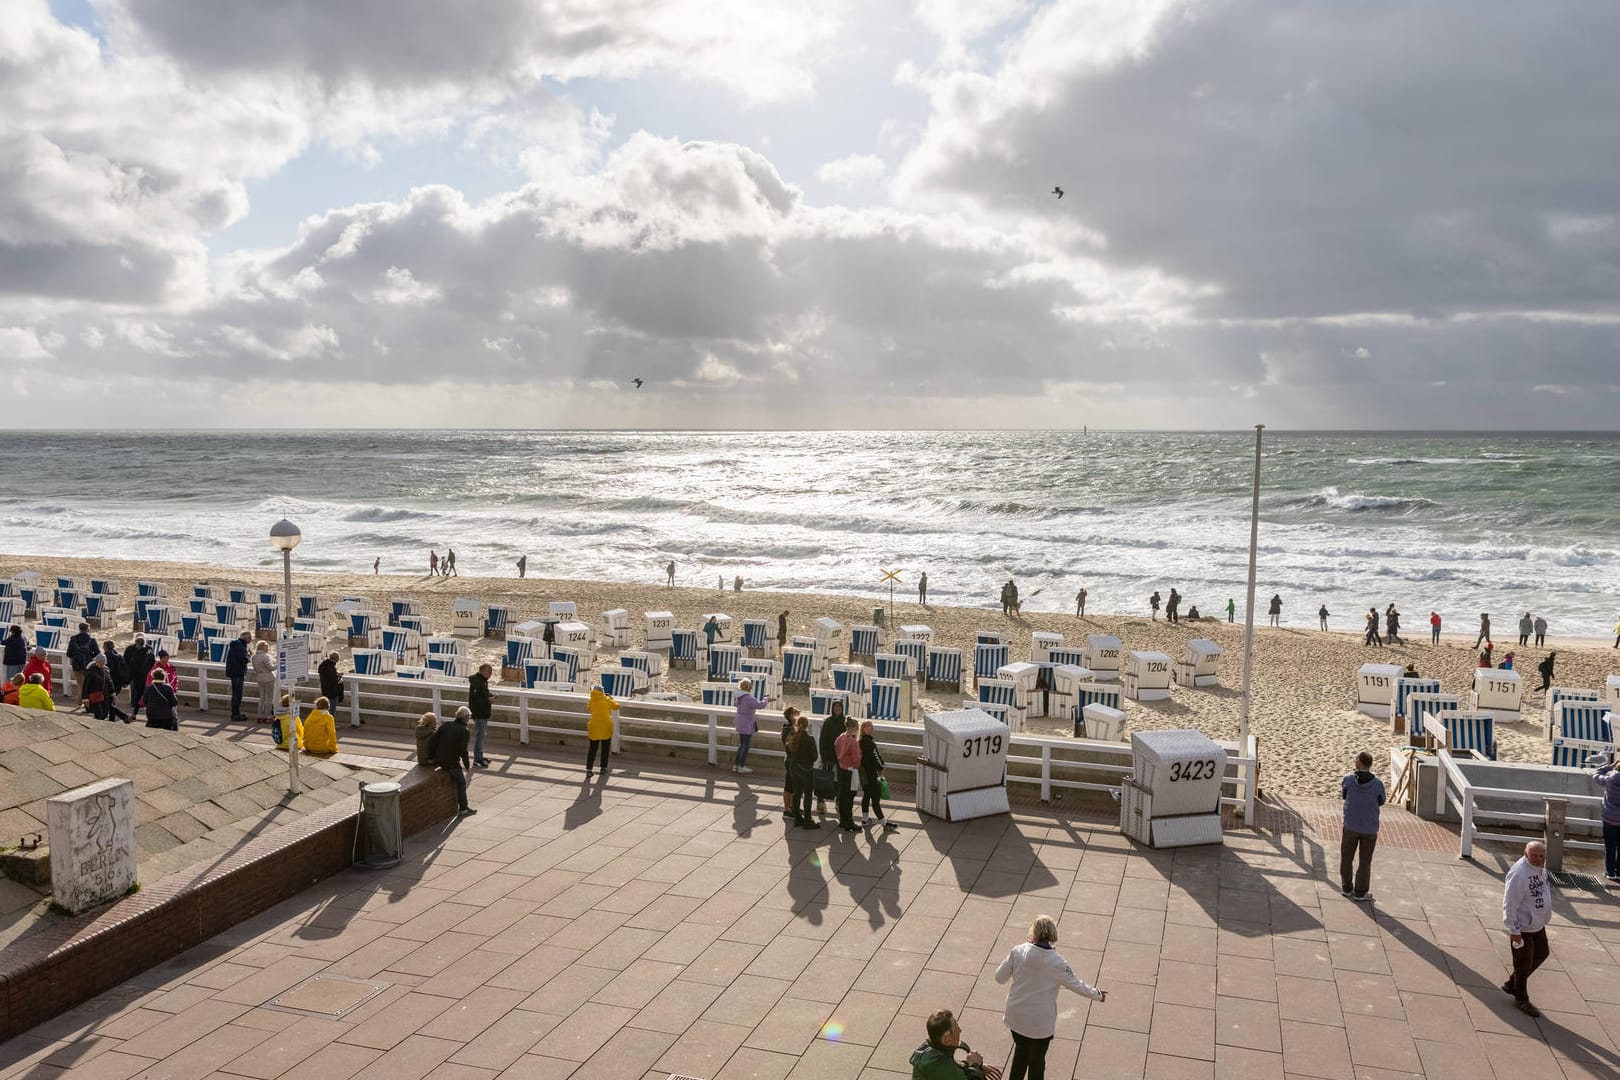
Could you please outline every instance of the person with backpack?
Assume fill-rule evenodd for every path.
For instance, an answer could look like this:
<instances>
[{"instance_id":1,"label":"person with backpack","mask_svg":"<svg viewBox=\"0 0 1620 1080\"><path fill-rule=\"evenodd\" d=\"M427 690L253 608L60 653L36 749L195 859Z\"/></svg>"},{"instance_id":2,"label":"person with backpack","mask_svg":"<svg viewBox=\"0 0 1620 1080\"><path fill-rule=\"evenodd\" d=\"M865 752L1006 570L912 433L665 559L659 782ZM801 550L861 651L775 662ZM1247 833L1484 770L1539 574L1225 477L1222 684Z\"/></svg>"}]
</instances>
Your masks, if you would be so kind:
<instances>
[{"instance_id":1,"label":"person with backpack","mask_svg":"<svg viewBox=\"0 0 1620 1080\"><path fill-rule=\"evenodd\" d=\"M177 700L174 689L169 685L166 673L160 669L152 672L152 679L141 697L147 711L147 727L178 732L177 707Z\"/></svg>"},{"instance_id":2,"label":"person with backpack","mask_svg":"<svg viewBox=\"0 0 1620 1080\"><path fill-rule=\"evenodd\" d=\"M81 622L75 635L69 639L65 650L70 669L78 677L81 692L80 705L84 705L85 690L83 685L85 673L99 650L97 643L90 633L88 624Z\"/></svg>"},{"instance_id":3,"label":"person with backpack","mask_svg":"<svg viewBox=\"0 0 1620 1080\"><path fill-rule=\"evenodd\" d=\"M458 804L458 816L465 817L477 812L468 805L468 783L467 772L471 765L468 749L471 735L468 725L471 715L466 705L458 708L451 722L440 724L430 737L429 749L434 763L449 774L455 786Z\"/></svg>"}]
</instances>

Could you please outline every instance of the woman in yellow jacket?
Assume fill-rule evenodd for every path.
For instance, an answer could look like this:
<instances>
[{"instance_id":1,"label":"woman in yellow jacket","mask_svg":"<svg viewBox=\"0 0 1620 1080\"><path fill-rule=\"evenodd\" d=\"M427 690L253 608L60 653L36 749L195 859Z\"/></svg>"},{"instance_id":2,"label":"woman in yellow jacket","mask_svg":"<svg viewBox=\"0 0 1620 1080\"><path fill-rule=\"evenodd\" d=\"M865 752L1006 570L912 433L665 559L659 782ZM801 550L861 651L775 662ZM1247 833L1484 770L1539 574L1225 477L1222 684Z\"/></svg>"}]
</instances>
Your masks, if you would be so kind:
<instances>
[{"instance_id":1,"label":"woman in yellow jacket","mask_svg":"<svg viewBox=\"0 0 1620 1080\"><path fill-rule=\"evenodd\" d=\"M307 717L303 725L304 750L312 754L332 754L338 751L335 720L330 711L330 700L323 696L316 699L313 711Z\"/></svg>"},{"instance_id":2,"label":"woman in yellow jacket","mask_svg":"<svg viewBox=\"0 0 1620 1080\"><path fill-rule=\"evenodd\" d=\"M305 749L304 736L304 725L302 719L298 717L296 709L292 707L290 694L282 693L280 701L281 711L276 717L280 737L275 749L285 752L288 748L287 735L290 730L296 730L297 745L300 750Z\"/></svg>"},{"instance_id":3,"label":"woman in yellow jacket","mask_svg":"<svg viewBox=\"0 0 1620 1080\"><path fill-rule=\"evenodd\" d=\"M614 712L618 710L620 704L599 687L594 687L591 692L588 707L589 716L587 728L589 743L586 768L586 778L590 777L598 752L601 754L601 777L606 778L612 738L614 731Z\"/></svg>"}]
</instances>

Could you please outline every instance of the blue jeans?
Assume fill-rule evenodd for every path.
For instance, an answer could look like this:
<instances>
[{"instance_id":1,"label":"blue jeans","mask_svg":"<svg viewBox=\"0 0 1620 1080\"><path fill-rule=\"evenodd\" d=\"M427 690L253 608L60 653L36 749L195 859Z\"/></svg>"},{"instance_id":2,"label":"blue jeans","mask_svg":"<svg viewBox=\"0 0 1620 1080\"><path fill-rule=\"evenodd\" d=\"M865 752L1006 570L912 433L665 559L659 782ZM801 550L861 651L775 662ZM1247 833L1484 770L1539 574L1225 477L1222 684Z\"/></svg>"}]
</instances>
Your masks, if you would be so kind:
<instances>
[{"instance_id":1,"label":"blue jeans","mask_svg":"<svg viewBox=\"0 0 1620 1080\"><path fill-rule=\"evenodd\" d=\"M8 663L4 668L4 675L5 681L14 681L22 671L25 665L19 664L13 665Z\"/></svg>"},{"instance_id":2,"label":"blue jeans","mask_svg":"<svg viewBox=\"0 0 1620 1080\"><path fill-rule=\"evenodd\" d=\"M442 767L450 776L455 786L459 809L463 810L468 808L467 792L468 788L467 776L459 761L452 765Z\"/></svg>"},{"instance_id":3,"label":"blue jeans","mask_svg":"<svg viewBox=\"0 0 1620 1080\"><path fill-rule=\"evenodd\" d=\"M753 733L739 733L737 735L737 748L735 766L739 768L746 766Z\"/></svg>"},{"instance_id":4,"label":"blue jeans","mask_svg":"<svg viewBox=\"0 0 1620 1080\"><path fill-rule=\"evenodd\" d=\"M485 760L484 750L485 738L490 720L487 716L482 718L474 718L473 758L475 762L481 762Z\"/></svg>"},{"instance_id":5,"label":"blue jeans","mask_svg":"<svg viewBox=\"0 0 1620 1080\"><path fill-rule=\"evenodd\" d=\"M1606 822L1602 826L1605 854L1605 872L1607 876L1620 876L1620 825L1612 825Z\"/></svg>"}]
</instances>

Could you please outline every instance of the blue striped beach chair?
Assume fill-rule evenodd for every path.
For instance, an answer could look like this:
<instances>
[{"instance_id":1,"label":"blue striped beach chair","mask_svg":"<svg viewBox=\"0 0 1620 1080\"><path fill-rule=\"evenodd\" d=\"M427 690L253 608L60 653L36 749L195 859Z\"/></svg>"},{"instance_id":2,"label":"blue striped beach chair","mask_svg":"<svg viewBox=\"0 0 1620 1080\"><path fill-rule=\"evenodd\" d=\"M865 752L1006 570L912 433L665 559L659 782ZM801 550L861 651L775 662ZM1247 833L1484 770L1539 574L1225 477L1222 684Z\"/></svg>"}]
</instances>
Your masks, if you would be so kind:
<instances>
[{"instance_id":1,"label":"blue striped beach chair","mask_svg":"<svg viewBox=\"0 0 1620 1080\"><path fill-rule=\"evenodd\" d=\"M754 683L755 694L773 699L781 695L782 672L783 668L780 661L767 658L743 658L737 671L733 673L733 679L750 678Z\"/></svg>"},{"instance_id":2,"label":"blue striped beach chair","mask_svg":"<svg viewBox=\"0 0 1620 1080\"><path fill-rule=\"evenodd\" d=\"M40 607L40 599L41 591L38 587L29 585L18 585L17 590L17 596L22 601L25 611L38 611Z\"/></svg>"},{"instance_id":3,"label":"blue striped beach chair","mask_svg":"<svg viewBox=\"0 0 1620 1080\"><path fill-rule=\"evenodd\" d=\"M1477 712L1464 712L1460 711L1440 714L1448 736L1448 747L1455 753L1463 751L1473 751L1491 760L1497 760L1497 745L1494 736L1494 717L1487 713Z\"/></svg>"},{"instance_id":4,"label":"blue striped beach chair","mask_svg":"<svg viewBox=\"0 0 1620 1080\"><path fill-rule=\"evenodd\" d=\"M1436 694L1441 692L1441 680L1430 678L1409 678L1404 677L1396 679L1391 706L1391 718L1399 717L1410 720L1411 716L1408 710L1408 699L1413 693Z\"/></svg>"},{"instance_id":5,"label":"blue striped beach chair","mask_svg":"<svg viewBox=\"0 0 1620 1080\"><path fill-rule=\"evenodd\" d=\"M214 602L206 598L200 597L191 597L186 600L185 604L186 610L191 613L207 615L210 619L214 619Z\"/></svg>"},{"instance_id":6,"label":"blue striped beach chair","mask_svg":"<svg viewBox=\"0 0 1620 1080\"><path fill-rule=\"evenodd\" d=\"M486 610L484 622L484 637L502 639L506 636L511 617L510 607L504 605L490 604Z\"/></svg>"},{"instance_id":7,"label":"blue striped beach chair","mask_svg":"<svg viewBox=\"0 0 1620 1080\"><path fill-rule=\"evenodd\" d=\"M208 618L204 614L193 612L182 613L179 635L180 640L184 642L194 642L199 640L202 623Z\"/></svg>"},{"instance_id":8,"label":"blue striped beach chair","mask_svg":"<svg viewBox=\"0 0 1620 1080\"><path fill-rule=\"evenodd\" d=\"M531 659L548 658L547 648L544 642L535 639L513 637L505 639L505 661L503 667L511 669L520 669Z\"/></svg>"},{"instance_id":9,"label":"blue striped beach chair","mask_svg":"<svg viewBox=\"0 0 1620 1080\"><path fill-rule=\"evenodd\" d=\"M324 620L317 617L307 618L300 617L294 619L294 629L317 637L324 643L327 631L327 626Z\"/></svg>"},{"instance_id":10,"label":"blue striped beach chair","mask_svg":"<svg viewBox=\"0 0 1620 1080\"><path fill-rule=\"evenodd\" d=\"M94 593L84 596L83 616L94 625L99 626L109 625L116 609L116 597ZM9 612L0 611L0 622L9 621Z\"/></svg>"},{"instance_id":11,"label":"blue striped beach chair","mask_svg":"<svg viewBox=\"0 0 1620 1080\"><path fill-rule=\"evenodd\" d=\"M699 634L697 630L683 629L672 629L671 634L670 659L670 668L697 668L699 659Z\"/></svg>"},{"instance_id":12,"label":"blue striped beach chair","mask_svg":"<svg viewBox=\"0 0 1620 1080\"><path fill-rule=\"evenodd\" d=\"M153 597L163 595L165 590L161 583L148 581L139 581L137 584L137 595L143 597Z\"/></svg>"},{"instance_id":13,"label":"blue striped beach chair","mask_svg":"<svg viewBox=\"0 0 1620 1080\"><path fill-rule=\"evenodd\" d=\"M1062 646L1053 646L1048 652L1047 660L1054 665L1064 665L1085 668L1085 649L1078 647L1064 645Z\"/></svg>"},{"instance_id":14,"label":"blue striped beach chair","mask_svg":"<svg viewBox=\"0 0 1620 1080\"><path fill-rule=\"evenodd\" d=\"M164 603L149 603L146 610L146 616L143 622L148 633L171 634L178 625L181 613L178 608Z\"/></svg>"},{"instance_id":15,"label":"blue striped beach chair","mask_svg":"<svg viewBox=\"0 0 1620 1080\"><path fill-rule=\"evenodd\" d=\"M227 587L227 600L231 603L244 605L250 603L249 591L245 588L239 587Z\"/></svg>"},{"instance_id":16,"label":"blue striped beach chair","mask_svg":"<svg viewBox=\"0 0 1620 1080\"><path fill-rule=\"evenodd\" d=\"M911 657L897 653L877 653L874 658L875 669L878 678L907 680L914 679L916 669Z\"/></svg>"},{"instance_id":17,"label":"blue striped beach chair","mask_svg":"<svg viewBox=\"0 0 1620 1080\"><path fill-rule=\"evenodd\" d=\"M255 606L255 630L273 632L278 630L281 620L281 605L277 603L266 604L260 603Z\"/></svg>"},{"instance_id":18,"label":"blue striped beach chair","mask_svg":"<svg viewBox=\"0 0 1620 1080\"><path fill-rule=\"evenodd\" d=\"M981 642L975 646L974 659L974 671L975 681L995 678L999 669L1008 665L1010 646L1002 642L989 643Z\"/></svg>"},{"instance_id":19,"label":"blue striped beach chair","mask_svg":"<svg viewBox=\"0 0 1620 1080\"><path fill-rule=\"evenodd\" d=\"M395 627L389 627L381 629L381 647L393 653L397 659L414 664L421 652L420 636L414 632Z\"/></svg>"},{"instance_id":20,"label":"blue striped beach chair","mask_svg":"<svg viewBox=\"0 0 1620 1080\"><path fill-rule=\"evenodd\" d=\"M204 641L207 652L207 657L210 662L218 664L224 662L226 652L232 639L219 633L210 636L205 634Z\"/></svg>"},{"instance_id":21,"label":"blue striped beach chair","mask_svg":"<svg viewBox=\"0 0 1620 1080\"><path fill-rule=\"evenodd\" d=\"M1022 731L1028 715L1027 698L1024 688L1016 680L999 678L987 678L978 681L976 687L981 707L986 704L999 706L1002 711L997 717L1014 731Z\"/></svg>"},{"instance_id":22,"label":"blue striped beach chair","mask_svg":"<svg viewBox=\"0 0 1620 1080\"><path fill-rule=\"evenodd\" d=\"M604 668L599 674L599 684L605 693L613 697L628 697L636 691L645 688L647 684L646 676L641 672L633 668Z\"/></svg>"},{"instance_id":23,"label":"blue striped beach chair","mask_svg":"<svg viewBox=\"0 0 1620 1080\"><path fill-rule=\"evenodd\" d=\"M1081 682L1076 689L1076 710L1078 715L1083 714L1084 706L1092 704L1098 704L1117 710L1123 711L1123 697L1122 688L1116 684L1103 684L1092 682Z\"/></svg>"},{"instance_id":24,"label":"blue striped beach chair","mask_svg":"<svg viewBox=\"0 0 1620 1080\"><path fill-rule=\"evenodd\" d=\"M982 645L987 644L1010 644L1010 634L1003 631L982 629L977 631L975 636L976 644Z\"/></svg>"},{"instance_id":25,"label":"blue striped beach chair","mask_svg":"<svg viewBox=\"0 0 1620 1080\"><path fill-rule=\"evenodd\" d=\"M858 699L867 696L872 670L861 665L847 664L833 664L830 669L833 688L847 692Z\"/></svg>"},{"instance_id":26,"label":"blue striped beach chair","mask_svg":"<svg viewBox=\"0 0 1620 1080\"><path fill-rule=\"evenodd\" d=\"M55 606L72 611L79 611L82 607L82 598L84 594L79 590L58 588L55 592Z\"/></svg>"},{"instance_id":27,"label":"blue striped beach chair","mask_svg":"<svg viewBox=\"0 0 1620 1080\"><path fill-rule=\"evenodd\" d=\"M56 628L63 628L68 627L69 614L57 608L48 608L40 613L38 621L40 625Z\"/></svg>"},{"instance_id":28,"label":"blue striped beach chair","mask_svg":"<svg viewBox=\"0 0 1620 1080\"><path fill-rule=\"evenodd\" d=\"M736 684L728 682L705 682L700 684L701 698L704 705L727 707L734 707L736 696L738 692Z\"/></svg>"},{"instance_id":29,"label":"blue striped beach chair","mask_svg":"<svg viewBox=\"0 0 1620 1080\"><path fill-rule=\"evenodd\" d=\"M927 670L927 651L930 646L927 641L915 639L902 639L894 641L892 648L895 654L905 657L909 660L914 677L924 674Z\"/></svg>"},{"instance_id":30,"label":"blue striped beach chair","mask_svg":"<svg viewBox=\"0 0 1620 1080\"><path fill-rule=\"evenodd\" d=\"M582 680L588 675L589 667L583 650L571 646L552 645L550 656L566 665L567 681L577 688L582 687Z\"/></svg>"},{"instance_id":31,"label":"blue striped beach chair","mask_svg":"<svg viewBox=\"0 0 1620 1080\"><path fill-rule=\"evenodd\" d=\"M90 594L114 597L120 595L120 588L117 580L109 579L91 578L89 584Z\"/></svg>"},{"instance_id":32,"label":"blue striped beach chair","mask_svg":"<svg viewBox=\"0 0 1620 1080\"><path fill-rule=\"evenodd\" d=\"M0 578L0 597L16 598L19 584L14 580Z\"/></svg>"},{"instance_id":33,"label":"blue striped beach chair","mask_svg":"<svg viewBox=\"0 0 1620 1080\"><path fill-rule=\"evenodd\" d=\"M274 591L261 591L255 594L251 602L257 604L269 604L278 603L280 598Z\"/></svg>"},{"instance_id":34,"label":"blue striped beach chair","mask_svg":"<svg viewBox=\"0 0 1620 1080\"><path fill-rule=\"evenodd\" d=\"M740 669L743 650L741 646L717 643L708 649L709 655L708 671L711 680L725 679L733 672Z\"/></svg>"},{"instance_id":35,"label":"blue striped beach chair","mask_svg":"<svg viewBox=\"0 0 1620 1080\"><path fill-rule=\"evenodd\" d=\"M314 618L323 613L324 609L320 602L319 597L315 594L301 594L297 597L298 615L305 618Z\"/></svg>"},{"instance_id":36,"label":"blue striped beach chair","mask_svg":"<svg viewBox=\"0 0 1620 1080\"><path fill-rule=\"evenodd\" d=\"M1598 701L1602 697L1598 690L1592 689L1550 686L1546 693L1544 703L1544 735L1550 741L1553 737L1556 717L1555 710L1558 704L1564 701Z\"/></svg>"},{"instance_id":37,"label":"blue striped beach chair","mask_svg":"<svg viewBox=\"0 0 1620 1080\"><path fill-rule=\"evenodd\" d=\"M644 677L646 686L650 692L659 691L663 685L664 671L664 658L661 653L642 650L628 650L621 653L619 657L620 666L640 672Z\"/></svg>"},{"instance_id":38,"label":"blue striped beach chair","mask_svg":"<svg viewBox=\"0 0 1620 1080\"><path fill-rule=\"evenodd\" d=\"M1011 727L1012 711L1010 706L994 702L972 701L963 701L963 708L970 708L979 710L991 716L1006 726Z\"/></svg>"},{"instance_id":39,"label":"blue striped beach chair","mask_svg":"<svg viewBox=\"0 0 1620 1080\"><path fill-rule=\"evenodd\" d=\"M523 676L522 686L531 688L540 683L560 683L567 682L567 666L564 662L549 658L543 659L531 658L524 661L522 665Z\"/></svg>"},{"instance_id":40,"label":"blue striped beach chair","mask_svg":"<svg viewBox=\"0 0 1620 1080\"><path fill-rule=\"evenodd\" d=\"M55 589L59 591L66 590L77 590L78 586L75 578L66 576L58 576L56 579Z\"/></svg>"},{"instance_id":41,"label":"blue striped beach chair","mask_svg":"<svg viewBox=\"0 0 1620 1080\"><path fill-rule=\"evenodd\" d=\"M852 663L858 660L871 661L882 646L881 631L876 625L853 625L850 630L850 641L849 658Z\"/></svg>"},{"instance_id":42,"label":"blue striped beach chair","mask_svg":"<svg viewBox=\"0 0 1620 1080\"><path fill-rule=\"evenodd\" d=\"M1606 702L1566 699L1555 706L1555 713L1552 764L1567 767L1587 767L1587 759L1606 755L1616 749L1607 717L1611 707Z\"/></svg>"},{"instance_id":43,"label":"blue striped beach chair","mask_svg":"<svg viewBox=\"0 0 1620 1080\"><path fill-rule=\"evenodd\" d=\"M51 651L63 651L67 637L66 628L62 626L35 625L35 646Z\"/></svg>"},{"instance_id":44,"label":"blue striped beach chair","mask_svg":"<svg viewBox=\"0 0 1620 1080\"><path fill-rule=\"evenodd\" d=\"M223 602L226 598L222 589L217 586L201 583L195 583L192 587L191 593L193 597L204 599L214 602Z\"/></svg>"},{"instance_id":45,"label":"blue striped beach chair","mask_svg":"<svg viewBox=\"0 0 1620 1080\"><path fill-rule=\"evenodd\" d=\"M395 654L379 648L357 648L352 650L352 659L354 671L357 675L379 675L392 673L397 665Z\"/></svg>"},{"instance_id":46,"label":"blue striped beach chair","mask_svg":"<svg viewBox=\"0 0 1620 1080\"><path fill-rule=\"evenodd\" d=\"M909 707L911 683L907 680L879 677L871 680L868 719L901 722L910 722Z\"/></svg>"},{"instance_id":47,"label":"blue striped beach chair","mask_svg":"<svg viewBox=\"0 0 1620 1080\"><path fill-rule=\"evenodd\" d=\"M740 646L750 654L762 656L769 651L771 642L766 621L762 619L744 618L741 624L741 639Z\"/></svg>"},{"instance_id":48,"label":"blue striped beach chair","mask_svg":"<svg viewBox=\"0 0 1620 1080\"><path fill-rule=\"evenodd\" d=\"M430 673L428 668L420 666L402 666L396 665L394 672L396 678L415 680L426 680Z\"/></svg>"},{"instance_id":49,"label":"blue striped beach chair","mask_svg":"<svg viewBox=\"0 0 1620 1080\"><path fill-rule=\"evenodd\" d=\"M9 624L21 621L23 608L20 599L14 596L0 597L0 623Z\"/></svg>"},{"instance_id":50,"label":"blue striped beach chair","mask_svg":"<svg viewBox=\"0 0 1620 1080\"><path fill-rule=\"evenodd\" d=\"M389 619L390 625L397 625L400 617L406 615L416 615L420 613L417 601L403 598L394 598L389 600Z\"/></svg>"},{"instance_id":51,"label":"blue striped beach chair","mask_svg":"<svg viewBox=\"0 0 1620 1080\"><path fill-rule=\"evenodd\" d=\"M835 701L843 703L847 717L856 715L855 703L848 692L832 688L812 688L809 694L811 715L824 716L830 714L832 705Z\"/></svg>"},{"instance_id":52,"label":"blue striped beach chair","mask_svg":"<svg viewBox=\"0 0 1620 1080\"><path fill-rule=\"evenodd\" d=\"M962 652L958 648L929 646L926 653L926 685L928 689L953 689L960 694L962 686Z\"/></svg>"},{"instance_id":53,"label":"blue striped beach chair","mask_svg":"<svg viewBox=\"0 0 1620 1080\"><path fill-rule=\"evenodd\" d=\"M428 654L448 654L464 656L469 655L466 643L458 638L446 635L439 635L422 638L424 650Z\"/></svg>"},{"instance_id":54,"label":"blue striped beach chair","mask_svg":"<svg viewBox=\"0 0 1620 1080\"><path fill-rule=\"evenodd\" d=\"M805 692L813 680L814 662L814 649L790 647L783 649L783 672L782 679L784 687L792 687L798 692Z\"/></svg>"},{"instance_id":55,"label":"blue striped beach chair","mask_svg":"<svg viewBox=\"0 0 1620 1080\"><path fill-rule=\"evenodd\" d=\"M430 617L419 615L402 615L398 621L398 626L401 628L414 630L425 637L433 633L433 625Z\"/></svg>"}]
</instances>

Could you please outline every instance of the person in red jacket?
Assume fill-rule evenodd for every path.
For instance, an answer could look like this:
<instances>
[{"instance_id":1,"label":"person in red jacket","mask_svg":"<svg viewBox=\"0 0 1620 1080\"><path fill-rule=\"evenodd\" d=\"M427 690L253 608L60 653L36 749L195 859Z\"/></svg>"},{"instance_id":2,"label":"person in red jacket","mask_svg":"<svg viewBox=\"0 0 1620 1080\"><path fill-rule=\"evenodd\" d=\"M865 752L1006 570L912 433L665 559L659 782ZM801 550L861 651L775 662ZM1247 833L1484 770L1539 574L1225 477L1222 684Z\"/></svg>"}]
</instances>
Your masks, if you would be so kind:
<instances>
[{"instance_id":1,"label":"person in red jacket","mask_svg":"<svg viewBox=\"0 0 1620 1080\"><path fill-rule=\"evenodd\" d=\"M44 649L36 646L25 666L22 675L22 682L27 683L33 674L38 673L43 675L43 684L47 693L53 692L52 670Z\"/></svg>"}]
</instances>

